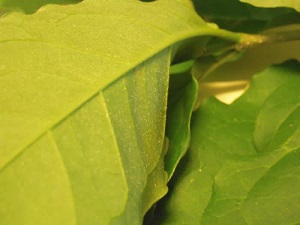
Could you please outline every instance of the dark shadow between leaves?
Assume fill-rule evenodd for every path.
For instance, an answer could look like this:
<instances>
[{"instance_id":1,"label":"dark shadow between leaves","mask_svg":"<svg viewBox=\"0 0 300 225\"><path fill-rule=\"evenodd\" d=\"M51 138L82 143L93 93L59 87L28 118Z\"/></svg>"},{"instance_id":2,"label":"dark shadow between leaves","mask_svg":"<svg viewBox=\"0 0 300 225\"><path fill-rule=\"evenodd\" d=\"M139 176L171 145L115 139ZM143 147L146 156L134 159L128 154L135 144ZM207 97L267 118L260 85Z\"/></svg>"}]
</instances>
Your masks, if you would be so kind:
<instances>
[{"instance_id":1,"label":"dark shadow between leaves","mask_svg":"<svg viewBox=\"0 0 300 225\"><path fill-rule=\"evenodd\" d=\"M142 2L155 2L157 0L139 0Z\"/></svg>"},{"instance_id":2,"label":"dark shadow between leaves","mask_svg":"<svg viewBox=\"0 0 300 225\"><path fill-rule=\"evenodd\" d=\"M41 0L33 1L27 0L23 1L15 0L8 1L10 0L0 0L0 17L2 10L6 14L12 12L23 12L26 14L32 14L34 13L42 7L51 4L63 5L76 4L81 2L83 0Z\"/></svg>"}]
</instances>

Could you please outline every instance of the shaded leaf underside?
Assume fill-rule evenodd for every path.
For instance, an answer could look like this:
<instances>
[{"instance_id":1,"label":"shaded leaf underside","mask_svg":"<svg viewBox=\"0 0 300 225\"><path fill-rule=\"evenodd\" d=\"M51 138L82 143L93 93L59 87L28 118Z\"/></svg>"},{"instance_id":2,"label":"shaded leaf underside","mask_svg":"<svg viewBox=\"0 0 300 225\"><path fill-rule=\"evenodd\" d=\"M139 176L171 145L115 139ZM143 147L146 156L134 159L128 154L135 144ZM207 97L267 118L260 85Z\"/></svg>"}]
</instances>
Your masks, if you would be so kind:
<instances>
[{"instance_id":1,"label":"shaded leaf underside","mask_svg":"<svg viewBox=\"0 0 300 225\"><path fill-rule=\"evenodd\" d=\"M240 0L240 1L255 5L255 6L260 7L288 7L296 9L298 11L300 11L300 5L299 1L291 0L267 0L263 1L255 0Z\"/></svg>"},{"instance_id":2,"label":"shaded leaf underside","mask_svg":"<svg viewBox=\"0 0 300 225\"><path fill-rule=\"evenodd\" d=\"M190 142L190 122L192 114L193 109L198 95L198 83L194 76L192 75L191 68L186 69L188 70L179 73L175 73L170 75L170 81L168 105L167 118L166 135L170 141L169 149L165 158L165 168L169 175L169 180L174 172L176 167L180 160L186 152L189 146Z\"/></svg>"},{"instance_id":3,"label":"shaded leaf underside","mask_svg":"<svg viewBox=\"0 0 300 225\"><path fill-rule=\"evenodd\" d=\"M256 32L256 33L272 27L282 25L286 25L292 23L298 23L300 16L295 10L287 8L261 8L257 7L234 0L222 0L200 1L194 0L195 7L197 11L206 21L213 22L217 24L224 29L232 30L242 32L249 32L251 33ZM262 5L263 4L267 1L263 1Z\"/></svg>"}]
</instances>

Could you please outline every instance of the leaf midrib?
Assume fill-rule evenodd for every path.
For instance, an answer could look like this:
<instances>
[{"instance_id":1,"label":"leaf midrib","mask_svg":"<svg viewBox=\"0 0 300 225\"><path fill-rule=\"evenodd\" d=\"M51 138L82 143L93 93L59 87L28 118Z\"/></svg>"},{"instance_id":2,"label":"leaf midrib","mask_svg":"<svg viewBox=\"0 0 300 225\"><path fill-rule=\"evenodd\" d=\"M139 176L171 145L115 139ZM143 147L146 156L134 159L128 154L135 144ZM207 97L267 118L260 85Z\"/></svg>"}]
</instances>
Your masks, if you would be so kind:
<instances>
[{"instance_id":1,"label":"leaf midrib","mask_svg":"<svg viewBox=\"0 0 300 225\"><path fill-rule=\"evenodd\" d=\"M73 108L46 128L44 132L40 133L33 138L30 142L20 149L17 152L11 159L6 162L1 166L0 171L4 170L11 162L15 160L15 158L29 147L35 143L35 141L42 137L45 133L62 122L66 118L72 114L80 108L87 102L90 100L106 88L112 83L119 79L130 70L154 55L158 52L169 46L171 46L176 43L187 38L198 36L200 36L206 33L208 35L217 35L214 33L219 33L214 30L215 29L211 29L206 32L205 31L205 30L200 28L199 31L187 32L186 32L175 38L171 41L168 41L168 43L164 43L167 41L162 42L158 47L152 50L147 54L142 57L134 63L132 63L132 66L119 73L122 76L119 76L114 80L111 81L102 87L101 88L97 88L93 91L92 91L90 95L86 97L84 101L83 101L75 107Z\"/></svg>"}]
</instances>

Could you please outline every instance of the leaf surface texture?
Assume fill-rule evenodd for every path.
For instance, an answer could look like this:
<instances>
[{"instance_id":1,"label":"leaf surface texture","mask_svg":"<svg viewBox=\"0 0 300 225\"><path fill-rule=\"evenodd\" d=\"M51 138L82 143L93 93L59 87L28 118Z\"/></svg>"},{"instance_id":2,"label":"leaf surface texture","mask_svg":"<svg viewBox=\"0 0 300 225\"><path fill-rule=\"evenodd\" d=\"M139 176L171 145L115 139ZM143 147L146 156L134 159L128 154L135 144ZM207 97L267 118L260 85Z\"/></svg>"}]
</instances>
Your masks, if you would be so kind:
<instances>
[{"instance_id":1,"label":"leaf surface texture","mask_svg":"<svg viewBox=\"0 0 300 225\"><path fill-rule=\"evenodd\" d=\"M208 25L199 18L188 1L161 1L150 3L135 1L97 1L87 0L78 4L65 6L49 5L31 15L19 13L10 13L0 19L0 152L0 224L100 224L141 224L145 213L154 203L166 193L167 176L164 170L163 158L165 153L164 140L169 69L171 57L170 45L189 37L207 35L222 35L220 31Z\"/></svg>"},{"instance_id":2,"label":"leaf surface texture","mask_svg":"<svg viewBox=\"0 0 300 225\"><path fill-rule=\"evenodd\" d=\"M231 105L226 105L213 98L207 99L193 115L192 124L192 135L191 146L186 156L175 174L170 193L158 209L157 224L218 224L222 225L229 224L255 224L259 225L270 224L296 224L300 223L299 210L300 194L299 190L300 182L299 177L300 169L299 164L300 160L299 123L299 89L300 77L298 71L299 65L272 66L254 77L247 92Z\"/></svg>"}]
</instances>

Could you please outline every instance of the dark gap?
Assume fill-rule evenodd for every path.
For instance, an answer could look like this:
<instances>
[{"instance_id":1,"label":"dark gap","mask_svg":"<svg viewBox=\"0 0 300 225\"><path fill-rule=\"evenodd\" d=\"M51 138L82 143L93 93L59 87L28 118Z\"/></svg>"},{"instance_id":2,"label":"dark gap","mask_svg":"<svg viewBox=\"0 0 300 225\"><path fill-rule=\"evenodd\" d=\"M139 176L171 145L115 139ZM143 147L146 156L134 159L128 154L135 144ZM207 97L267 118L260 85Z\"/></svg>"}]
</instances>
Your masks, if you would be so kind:
<instances>
[{"instance_id":1,"label":"dark gap","mask_svg":"<svg viewBox=\"0 0 300 225\"><path fill-rule=\"evenodd\" d=\"M1 12L3 12L2 14L6 14L12 12L23 12L26 14L33 14L37 11L44 6L51 4L62 5L64 6L76 4L81 2L84 0L40 0L38 1L5 1L5 2L1 4L0 11L0 16L1 16Z\"/></svg>"},{"instance_id":2,"label":"dark gap","mask_svg":"<svg viewBox=\"0 0 300 225\"><path fill-rule=\"evenodd\" d=\"M157 0L139 0L142 2L155 2Z\"/></svg>"}]
</instances>

